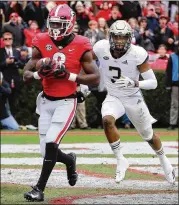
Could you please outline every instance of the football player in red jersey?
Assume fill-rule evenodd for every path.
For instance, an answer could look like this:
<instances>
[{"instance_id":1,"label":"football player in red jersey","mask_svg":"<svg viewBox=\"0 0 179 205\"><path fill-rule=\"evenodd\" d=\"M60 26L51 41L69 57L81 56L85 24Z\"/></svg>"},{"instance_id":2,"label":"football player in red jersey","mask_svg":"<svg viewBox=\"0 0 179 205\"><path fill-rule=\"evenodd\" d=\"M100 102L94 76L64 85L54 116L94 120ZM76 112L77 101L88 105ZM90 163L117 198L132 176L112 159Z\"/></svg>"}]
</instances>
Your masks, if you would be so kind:
<instances>
[{"instance_id":1,"label":"football player in red jersey","mask_svg":"<svg viewBox=\"0 0 179 205\"><path fill-rule=\"evenodd\" d=\"M66 4L62 4L52 9L48 16L47 23L48 32L37 34L33 41L33 50L32 57L24 68L24 81L27 82L34 78L42 81L43 91L37 96L37 107L36 112L40 115L38 123L39 123L39 132L41 153L44 159L40 177L37 183L30 192L24 193L24 198L31 201L44 201L44 193L47 181L57 161L65 164L67 169L67 175L68 181L71 186L75 186L78 176L76 169L76 156L74 153L66 154L61 151L58 146L63 137L67 131L74 117L77 103L76 92L77 83L87 85L99 83L99 76L98 69L95 63L94 63L91 51L92 47L88 39L87 38L73 33L73 29L76 18L75 14L71 8ZM32 72L36 66L36 64L42 57L40 67L36 72ZM86 75L81 75L79 74L82 67ZM51 58L50 62L47 58Z\"/></svg>"}]
</instances>

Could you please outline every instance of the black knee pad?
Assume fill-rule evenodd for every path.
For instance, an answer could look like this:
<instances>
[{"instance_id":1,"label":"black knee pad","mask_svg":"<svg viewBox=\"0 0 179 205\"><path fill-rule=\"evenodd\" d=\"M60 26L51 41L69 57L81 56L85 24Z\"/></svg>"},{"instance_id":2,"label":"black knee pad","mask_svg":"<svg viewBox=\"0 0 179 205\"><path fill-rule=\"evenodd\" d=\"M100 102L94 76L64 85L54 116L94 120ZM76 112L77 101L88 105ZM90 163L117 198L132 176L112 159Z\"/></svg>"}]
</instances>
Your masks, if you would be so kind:
<instances>
[{"instance_id":1,"label":"black knee pad","mask_svg":"<svg viewBox=\"0 0 179 205\"><path fill-rule=\"evenodd\" d=\"M45 159L48 160L56 160L57 158L58 144L54 143L46 143L46 148Z\"/></svg>"}]
</instances>

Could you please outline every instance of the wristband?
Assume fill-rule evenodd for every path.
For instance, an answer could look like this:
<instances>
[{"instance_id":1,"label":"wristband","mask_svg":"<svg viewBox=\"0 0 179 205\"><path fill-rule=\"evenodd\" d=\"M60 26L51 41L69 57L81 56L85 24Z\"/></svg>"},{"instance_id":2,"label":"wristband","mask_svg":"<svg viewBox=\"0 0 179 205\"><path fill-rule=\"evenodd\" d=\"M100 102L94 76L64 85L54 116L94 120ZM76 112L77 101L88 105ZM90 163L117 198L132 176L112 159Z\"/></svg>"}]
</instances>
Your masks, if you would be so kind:
<instances>
[{"instance_id":1,"label":"wristband","mask_svg":"<svg viewBox=\"0 0 179 205\"><path fill-rule=\"evenodd\" d=\"M71 81L76 82L77 74L71 73L70 74L68 80Z\"/></svg>"},{"instance_id":2,"label":"wristband","mask_svg":"<svg viewBox=\"0 0 179 205\"><path fill-rule=\"evenodd\" d=\"M33 73L34 80L35 79L40 80L41 78L38 73L37 71Z\"/></svg>"}]
</instances>

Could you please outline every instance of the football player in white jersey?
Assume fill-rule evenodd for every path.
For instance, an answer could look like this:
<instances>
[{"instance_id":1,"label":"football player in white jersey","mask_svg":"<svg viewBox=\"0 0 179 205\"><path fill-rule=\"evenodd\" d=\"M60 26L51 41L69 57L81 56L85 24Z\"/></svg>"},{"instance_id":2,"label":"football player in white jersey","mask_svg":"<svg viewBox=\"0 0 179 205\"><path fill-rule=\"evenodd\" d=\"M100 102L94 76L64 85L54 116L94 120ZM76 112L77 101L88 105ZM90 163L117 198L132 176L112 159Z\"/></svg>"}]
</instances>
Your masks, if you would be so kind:
<instances>
[{"instance_id":1,"label":"football player in white jersey","mask_svg":"<svg viewBox=\"0 0 179 205\"><path fill-rule=\"evenodd\" d=\"M124 179L126 170L129 166L127 159L122 154L120 146L120 136L117 128L115 125L116 120L126 113L130 120L133 124L142 138L149 143L149 144L156 153L159 158L162 167L164 171L165 177L171 184L175 184L175 172L170 162L164 153L160 138L154 134L152 124L157 121L151 116L140 90L141 89L149 90L157 88L157 80L152 70L147 63L148 55L146 51L142 47L136 46L131 44L132 34L132 30L130 26L126 21L118 20L112 24L109 30L109 40L104 39L97 42L93 47L94 59L98 59L100 64L99 67L106 88L108 93L106 98L103 103L101 109L105 134L107 138L112 150L117 158L116 181L118 183ZM139 80L140 74L143 80Z\"/></svg>"}]
</instances>

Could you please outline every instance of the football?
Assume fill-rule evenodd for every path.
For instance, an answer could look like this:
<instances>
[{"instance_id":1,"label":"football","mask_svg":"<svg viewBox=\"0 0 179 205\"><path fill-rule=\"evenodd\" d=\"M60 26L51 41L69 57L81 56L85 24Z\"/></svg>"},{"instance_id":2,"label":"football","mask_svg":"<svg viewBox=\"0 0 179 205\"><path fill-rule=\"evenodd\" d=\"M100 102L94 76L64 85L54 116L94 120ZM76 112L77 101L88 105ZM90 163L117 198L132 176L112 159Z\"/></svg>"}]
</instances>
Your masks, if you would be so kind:
<instances>
[{"instance_id":1,"label":"football","mask_svg":"<svg viewBox=\"0 0 179 205\"><path fill-rule=\"evenodd\" d=\"M49 63L51 59L52 58L46 57L48 58L41 58L36 64L36 70L38 71L40 68L42 63L49 64Z\"/></svg>"}]
</instances>

